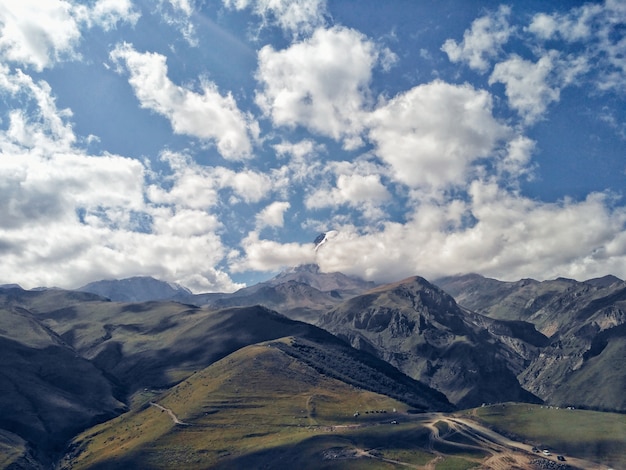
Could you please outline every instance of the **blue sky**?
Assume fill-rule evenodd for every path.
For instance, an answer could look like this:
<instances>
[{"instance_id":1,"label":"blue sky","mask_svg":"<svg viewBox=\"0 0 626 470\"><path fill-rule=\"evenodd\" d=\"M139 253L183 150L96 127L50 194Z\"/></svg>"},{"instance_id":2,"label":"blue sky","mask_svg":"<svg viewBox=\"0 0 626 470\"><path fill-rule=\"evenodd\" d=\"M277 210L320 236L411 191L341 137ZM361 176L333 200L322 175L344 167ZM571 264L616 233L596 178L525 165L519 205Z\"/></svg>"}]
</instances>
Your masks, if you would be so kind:
<instances>
[{"instance_id":1,"label":"blue sky","mask_svg":"<svg viewBox=\"0 0 626 470\"><path fill-rule=\"evenodd\" d=\"M383 283L416 274L429 278L472 271L501 279L572 277L581 280L611 273L626 279L626 5L623 0L524 2L292 0L93 0L24 0L0 6L0 283L75 288L94 280L146 275L183 284L196 292L227 291L263 280L285 267L316 261L324 271L340 271ZM319 233L331 231L331 238L316 251L312 242Z\"/></svg>"}]
</instances>

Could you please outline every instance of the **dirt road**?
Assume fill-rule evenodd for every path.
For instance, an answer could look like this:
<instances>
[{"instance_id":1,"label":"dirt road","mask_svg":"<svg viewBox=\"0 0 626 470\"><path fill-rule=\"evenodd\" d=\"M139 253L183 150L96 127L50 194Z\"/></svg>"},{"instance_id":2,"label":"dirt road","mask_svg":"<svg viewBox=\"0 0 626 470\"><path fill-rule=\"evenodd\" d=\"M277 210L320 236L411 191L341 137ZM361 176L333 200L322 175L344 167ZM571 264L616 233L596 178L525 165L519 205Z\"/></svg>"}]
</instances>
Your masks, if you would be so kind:
<instances>
[{"instance_id":1,"label":"dirt road","mask_svg":"<svg viewBox=\"0 0 626 470\"><path fill-rule=\"evenodd\" d=\"M482 462L482 468L498 470L508 470L516 468L522 469L529 468L531 461L542 458L560 463L555 455L547 456L534 452L531 445L515 441L492 430L470 419L464 418L452 417L436 413L424 416L424 425L431 429L430 445L432 453L436 453L436 443L441 443L458 448L462 450L479 449L492 455ZM588 470L608 470L607 466L586 460L568 457L566 462L570 467ZM458 442L458 435L465 438L463 443ZM447 428L444 434L440 433L440 428ZM456 435L457 439L448 439Z\"/></svg>"},{"instance_id":2,"label":"dirt road","mask_svg":"<svg viewBox=\"0 0 626 470\"><path fill-rule=\"evenodd\" d=\"M154 402L150 402L150 405L158 408L165 412L167 412L170 417L174 423L174 424L186 426L190 426L190 424L179 420L178 418L171 409L166 408L159 404Z\"/></svg>"}]
</instances>

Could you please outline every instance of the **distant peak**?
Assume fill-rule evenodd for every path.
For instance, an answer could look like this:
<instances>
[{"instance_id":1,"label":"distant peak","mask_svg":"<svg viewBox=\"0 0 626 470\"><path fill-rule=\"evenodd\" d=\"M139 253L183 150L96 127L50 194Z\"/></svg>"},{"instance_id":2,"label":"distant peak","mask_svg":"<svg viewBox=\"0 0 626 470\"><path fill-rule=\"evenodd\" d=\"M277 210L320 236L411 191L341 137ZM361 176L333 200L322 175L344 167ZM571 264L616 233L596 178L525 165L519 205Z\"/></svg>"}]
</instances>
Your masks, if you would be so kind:
<instances>
[{"instance_id":1,"label":"distant peak","mask_svg":"<svg viewBox=\"0 0 626 470\"><path fill-rule=\"evenodd\" d=\"M23 289L19 284L13 283L9 283L11 284L4 284L0 285L0 288L5 289Z\"/></svg>"},{"instance_id":2,"label":"distant peak","mask_svg":"<svg viewBox=\"0 0 626 470\"><path fill-rule=\"evenodd\" d=\"M590 279L584 282L586 283L600 288L611 286L613 284L625 282L623 280L613 275L607 275L602 277Z\"/></svg>"},{"instance_id":3,"label":"distant peak","mask_svg":"<svg viewBox=\"0 0 626 470\"><path fill-rule=\"evenodd\" d=\"M342 290L358 292L362 292L374 286L374 282L365 281L357 277L349 276L340 272L324 272L318 264L311 263L296 266L280 273L265 283L274 286L292 280L308 285L323 292L338 290Z\"/></svg>"},{"instance_id":4,"label":"distant peak","mask_svg":"<svg viewBox=\"0 0 626 470\"><path fill-rule=\"evenodd\" d=\"M410 286L411 287L419 286L422 287L431 288L439 290L439 289L424 278L419 276L414 276L395 282L374 287L374 288L369 290L368 293L374 293L397 289L397 288Z\"/></svg>"}]
</instances>

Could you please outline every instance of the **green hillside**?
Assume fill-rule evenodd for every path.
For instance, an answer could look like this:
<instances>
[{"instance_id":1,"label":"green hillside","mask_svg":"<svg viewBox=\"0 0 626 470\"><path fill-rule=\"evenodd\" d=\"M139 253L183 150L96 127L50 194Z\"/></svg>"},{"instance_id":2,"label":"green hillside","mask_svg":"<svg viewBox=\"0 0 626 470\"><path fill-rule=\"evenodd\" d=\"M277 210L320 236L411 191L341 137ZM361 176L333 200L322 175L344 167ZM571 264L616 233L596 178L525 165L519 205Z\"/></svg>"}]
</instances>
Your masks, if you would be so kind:
<instances>
[{"instance_id":1,"label":"green hillside","mask_svg":"<svg viewBox=\"0 0 626 470\"><path fill-rule=\"evenodd\" d=\"M198 372L167 392L150 398L136 410L87 431L76 438L61 468L206 468L260 452L269 452L268 459L276 458L272 450L296 445L316 435L325 434L358 422L390 422L394 415L391 410L406 411L409 406L385 396L362 390L318 373L315 369L288 355L273 344L268 343L247 347ZM386 414L364 414L368 410L387 410ZM174 416L184 424L175 424ZM358 410L362 414L355 419L354 415Z\"/></svg>"},{"instance_id":2,"label":"green hillside","mask_svg":"<svg viewBox=\"0 0 626 470\"><path fill-rule=\"evenodd\" d=\"M626 417L621 414L523 404L502 404L476 409L475 414L480 420L507 434L531 444L541 449L548 449L555 453L590 460L614 468L626 468Z\"/></svg>"}]
</instances>

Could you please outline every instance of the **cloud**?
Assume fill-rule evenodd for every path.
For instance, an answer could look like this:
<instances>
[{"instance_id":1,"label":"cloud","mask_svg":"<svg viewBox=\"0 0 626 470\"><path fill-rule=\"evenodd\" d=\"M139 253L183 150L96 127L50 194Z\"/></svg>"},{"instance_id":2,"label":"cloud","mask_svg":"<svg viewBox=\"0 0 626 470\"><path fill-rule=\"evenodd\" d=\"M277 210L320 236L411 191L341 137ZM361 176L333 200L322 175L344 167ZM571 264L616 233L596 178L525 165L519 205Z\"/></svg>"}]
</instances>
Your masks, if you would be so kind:
<instances>
[{"instance_id":1,"label":"cloud","mask_svg":"<svg viewBox=\"0 0 626 470\"><path fill-rule=\"evenodd\" d=\"M194 25L191 21L191 18L194 13L194 2L189 0L159 0L159 5L164 19L166 23L179 29L182 36L190 46L195 47L199 44Z\"/></svg>"},{"instance_id":2,"label":"cloud","mask_svg":"<svg viewBox=\"0 0 626 470\"><path fill-rule=\"evenodd\" d=\"M19 272L19 281L24 287L51 286L75 288L89 280L138 275L152 275L168 281L180 282L197 291L229 291L241 287L218 267L228 253L218 234L222 227L215 213L208 212L217 204L219 191L226 189L244 200L258 200L259 186L250 189L246 185L256 177L245 173L241 184L233 171L226 180L213 169L209 179L214 185L205 194L206 182L189 170L192 165L181 156L170 153L164 157L174 169L170 178L164 181L138 160L108 153L93 156L76 146L77 139L68 120L71 116L70 111L57 109L49 84L43 81L36 82L21 71L10 73L6 66L0 69L0 90L24 107L10 110L8 125L0 130L0 247L11 247L10 252L5 250L0 271L0 282L11 282ZM150 194L161 196L162 200L151 200Z\"/></svg>"},{"instance_id":3,"label":"cloud","mask_svg":"<svg viewBox=\"0 0 626 470\"><path fill-rule=\"evenodd\" d=\"M342 27L335 27L330 29L317 29L311 38L294 44L285 50L277 51L271 46L264 46L259 52L259 64L257 75L261 88L257 90L256 101L263 112L275 125L290 127L303 126L314 133L343 141L346 148L355 148L361 144L360 134L363 128L364 111L372 104L369 88L373 69L381 58L381 49L362 34L354 30Z\"/></svg>"},{"instance_id":4,"label":"cloud","mask_svg":"<svg viewBox=\"0 0 626 470\"><path fill-rule=\"evenodd\" d=\"M544 116L550 105L559 101L561 89L573 85L585 86L595 91L624 93L626 89L626 59L624 53L626 39L619 32L626 20L626 7L619 0L606 0L602 3L588 3L565 12L538 13L533 16L527 26L517 28L509 25L510 8L505 6L474 21L470 29L465 31L462 43L448 39L441 48L452 62L466 64L471 68L484 73L495 63L488 84L504 83L509 106L518 113L526 125L533 124Z\"/></svg>"},{"instance_id":5,"label":"cloud","mask_svg":"<svg viewBox=\"0 0 626 470\"><path fill-rule=\"evenodd\" d=\"M509 25L508 18L512 12L509 6L501 5L497 11L488 14L473 21L470 29L465 31L463 41L459 44L452 39L447 39L441 48L448 56L450 62L465 62L471 68L481 72L486 72L490 65L489 59L493 59L501 53L502 47L509 39L515 29Z\"/></svg>"},{"instance_id":6,"label":"cloud","mask_svg":"<svg viewBox=\"0 0 626 470\"><path fill-rule=\"evenodd\" d=\"M0 52L5 60L32 67L35 71L40 71L62 60L74 60L80 57L76 49L82 37L81 28L99 26L107 31L122 21L134 24L139 16L132 8L129 0L100 0L89 7L62 0L48 0L44 2L36 0L22 0L0 3Z\"/></svg>"},{"instance_id":7,"label":"cloud","mask_svg":"<svg viewBox=\"0 0 626 470\"><path fill-rule=\"evenodd\" d=\"M267 196L272 189L272 179L266 174L247 169L238 172L218 166L214 171L221 188L231 188L237 198L242 200L247 203L253 203L258 202ZM236 199L231 202L238 202Z\"/></svg>"},{"instance_id":8,"label":"cloud","mask_svg":"<svg viewBox=\"0 0 626 470\"><path fill-rule=\"evenodd\" d=\"M523 277L535 277L541 279L565 276L584 279L613 272L623 276L626 272L618 265L626 260L626 246L623 233L626 216L624 208L609 209L608 195L596 193L579 202L567 200L556 203L544 203L526 198L505 190L490 182L478 181L472 182L469 201L451 200L443 204L424 203L419 206L406 224L388 222L382 230L360 233L348 227L340 227L338 236L318 253L317 261L324 271L337 271L357 275L381 282L387 282L417 273L431 279L453 273L478 272L501 279L516 280Z\"/></svg>"},{"instance_id":9,"label":"cloud","mask_svg":"<svg viewBox=\"0 0 626 470\"><path fill-rule=\"evenodd\" d=\"M327 167L326 172L331 174L334 180L334 185L328 185L312 191L305 199L305 208L310 209L320 209L328 207L335 209L343 205L359 211L367 218L371 220L380 219L385 215L380 206L391 200L391 195L380 179L385 170L379 166L363 160L358 160L354 162L331 162Z\"/></svg>"},{"instance_id":10,"label":"cloud","mask_svg":"<svg viewBox=\"0 0 626 470\"><path fill-rule=\"evenodd\" d=\"M536 142L525 136L519 135L508 142L506 151L503 158L498 160L496 164L498 175L502 180L511 182L515 185L519 181L520 177L525 176L532 180L534 168L532 164L532 156L536 146Z\"/></svg>"},{"instance_id":11,"label":"cloud","mask_svg":"<svg viewBox=\"0 0 626 470\"><path fill-rule=\"evenodd\" d=\"M121 22L126 22L135 25L141 15L134 10L131 0L98 0L90 7L76 6L77 12L77 18L85 22L88 27L92 27L96 25L107 31L113 29Z\"/></svg>"},{"instance_id":12,"label":"cloud","mask_svg":"<svg viewBox=\"0 0 626 470\"><path fill-rule=\"evenodd\" d=\"M150 210L150 214L152 219L152 232L157 235L164 235L180 237L187 237L200 236L207 233L216 232L222 225L216 215L207 212L203 210L172 207L155 207Z\"/></svg>"},{"instance_id":13,"label":"cloud","mask_svg":"<svg viewBox=\"0 0 626 470\"><path fill-rule=\"evenodd\" d=\"M550 103L559 102L561 89L573 82L575 78L588 70L588 64L584 57L562 59L557 51L553 50L543 55L537 62L528 61L516 55L512 55L505 61L496 64L489 80L489 84L504 83L509 106L517 111L527 124L531 124L544 115Z\"/></svg>"},{"instance_id":14,"label":"cloud","mask_svg":"<svg viewBox=\"0 0 626 470\"><path fill-rule=\"evenodd\" d=\"M262 18L263 26L270 24L275 24L285 31L292 33L293 36L310 33L316 28L325 24L324 16L326 12L326 0L223 0L224 5L229 8L234 8L238 10L249 8L258 16Z\"/></svg>"},{"instance_id":15,"label":"cloud","mask_svg":"<svg viewBox=\"0 0 626 470\"><path fill-rule=\"evenodd\" d=\"M169 151L164 151L161 155L161 160L171 168L172 174L166 177L167 186L158 181L148 187L147 193L151 201L157 204L169 204L178 207L193 209L210 209L219 203L221 198L219 191L226 189L232 191L231 205L238 202L255 203L268 196L273 188L273 181L268 175L248 169L244 169L238 172L225 167L215 167L199 165L187 154Z\"/></svg>"},{"instance_id":16,"label":"cloud","mask_svg":"<svg viewBox=\"0 0 626 470\"><path fill-rule=\"evenodd\" d=\"M325 271L341 271L384 282L415 274L431 277L470 270L505 279L566 276L584 279L609 272L626 277L626 213L621 200L608 193L594 193L581 199L547 203L523 196L523 179L542 175L534 152L543 145L524 134L526 127L542 119L568 86L619 96L626 90L623 28L626 8L619 0L589 3L568 12L536 15L526 25L514 25L510 7L502 7L475 20L459 42L450 39L441 46L451 61L482 73L467 76L493 88L437 80L397 92L396 96L373 96L379 72L387 72L399 57L365 34L344 26L330 27L325 1L223 0L225 8L246 9L261 18L262 27L277 26L289 36L259 49L253 105L250 88L235 95L206 78L188 77L183 69L169 71L165 55L137 50L113 31L122 22L139 26L167 21L192 45L203 38L195 35L192 20L204 18L199 1L163 0L149 13L159 17L141 23L129 0L24 2L0 5L0 93L7 106L0 121L0 282L74 287L94 279L148 275L184 284L197 291L227 291L239 288L228 272L271 271L307 262L318 262ZM72 111L58 104L70 102L65 94L57 99L45 75L55 64L101 48L80 48L88 27L102 44L116 44L109 57L120 75L105 74L118 84L128 80L140 106L168 119L178 138L171 141L176 149L160 149L141 160L96 149L116 141L75 135ZM338 235L315 254L312 243L287 243L333 227ZM599 118L621 130L619 100L609 102ZM214 145L227 161L206 166L206 149ZM121 35L138 41L151 41L144 31L120 28ZM76 71L68 65L55 71L52 85ZM516 116L495 108L503 94ZM407 67L388 85L398 90ZM225 36L229 27L212 25ZM415 52L432 59L426 48ZM88 57L100 67L102 57Z\"/></svg>"},{"instance_id":17,"label":"cloud","mask_svg":"<svg viewBox=\"0 0 626 470\"><path fill-rule=\"evenodd\" d=\"M289 186L292 183L303 182L307 180L315 179L319 174L323 173L323 161L319 156L327 153L325 146L310 139L306 139L295 143L284 141L273 146L276 153L279 158L289 157L289 163L280 168L279 172L285 180L285 185Z\"/></svg>"},{"instance_id":18,"label":"cloud","mask_svg":"<svg viewBox=\"0 0 626 470\"><path fill-rule=\"evenodd\" d=\"M426 190L440 190L450 186L463 184L469 177L472 163L482 158L491 157L502 140L509 135L510 129L496 120L492 114L492 98L486 91L475 89L469 85L454 85L438 80L433 82L417 86L397 96L374 111L369 118L369 138L375 145L375 153L392 167L394 179L411 187Z\"/></svg>"},{"instance_id":19,"label":"cloud","mask_svg":"<svg viewBox=\"0 0 626 470\"><path fill-rule=\"evenodd\" d=\"M553 71L556 50L552 54L544 55L538 62L534 63L517 56L513 56L507 60L496 65L489 79L489 85L499 82L505 84L505 90L509 105L519 113L527 123L532 123L544 113L549 104L559 100L560 88L550 85L548 80Z\"/></svg>"},{"instance_id":20,"label":"cloud","mask_svg":"<svg viewBox=\"0 0 626 470\"><path fill-rule=\"evenodd\" d=\"M256 217L256 221L257 229L268 227L283 227L284 223L284 214L291 206L290 202L282 201L275 201L263 209Z\"/></svg>"},{"instance_id":21,"label":"cloud","mask_svg":"<svg viewBox=\"0 0 626 470\"><path fill-rule=\"evenodd\" d=\"M530 32L536 35L543 40L548 40L559 36L569 42L579 41L589 39L592 34L593 25L592 24L597 16L603 12L603 5L588 4L581 7L572 9L567 14L555 13L551 14L541 13L534 15L527 29Z\"/></svg>"},{"instance_id":22,"label":"cloud","mask_svg":"<svg viewBox=\"0 0 626 470\"><path fill-rule=\"evenodd\" d=\"M127 69L130 75L129 81L142 107L164 116L169 120L175 133L184 134L208 141L215 142L220 153L225 159L236 160L250 158L252 154L252 139L257 139L259 134L258 124L250 114L244 113L239 109L232 94L221 95L213 82L202 80L200 84L200 92L195 92L188 88L176 85L169 79L165 56L155 53L139 53L129 43L117 46L111 53L111 59Z\"/></svg>"},{"instance_id":23,"label":"cloud","mask_svg":"<svg viewBox=\"0 0 626 470\"><path fill-rule=\"evenodd\" d=\"M198 210L147 204L144 199L144 171L140 161L115 155L93 156L76 152L70 154L50 152L42 155L27 148L15 153L1 152L0 161L0 240L13 248L3 259L0 279L7 281L20 272L20 281L25 287L46 286L78 287L88 279L150 275L173 281L185 282L188 287L198 290L233 290L238 286L216 268L225 255L223 244L215 232L219 225L214 216ZM137 225L137 217L147 219L148 227Z\"/></svg>"},{"instance_id":24,"label":"cloud","mask_svg":"<svg viewBox=\"0 0 626 470\"><path fill-rule=\"evenodd\" d=\"M66 121L72 114L70 109L58 109L49 84L44 81L35 82L32 77L19 70L11 72L8 67L0 64L0 90L13 98L34 103L34 109L28 113L20 108L12 109L8 112L9 124L5 134L3 145L5 149L9 144L32 149L36 151L40 149L53 148L66 150L71 148L76 139L71 124Z\"/></svg>"},{"instance_id":25,"label":"cloud","mask_svg":"<svg viewBox=\"0 0 626 470\"><path fill-rule=\"evenodd\" d=\"M299 244L301 243L282 243L265 239L260 239L258 233L253 231L249 233L247 237L243 239L241 244L244 251L244 255L231 260L230 269L234 272L242 272L251 270L262 271L273 271L302 264L313 263L315 259L315 252L313 243Z\"/></svg>"},{"instance_id":26,"label":"cloud","mask_svg":"<svg viewBox=\"0 0 626 470\"><path fill-rule=\"evenodd\" d=\"M543 41L554 40L561 40L568 44L575 45L574 52L590 64L590 69L596 72L595 86L602 91L616 91L623 94L626 90L626 57L624 53L626 42L624 35L619 33L626 21L626 7L622 1L616 0L607 0L603 3L597 4L591 3L575 8L565 13L539 13L534 16L526 30L538 39Z\"/></svg>"}]
</instances>

